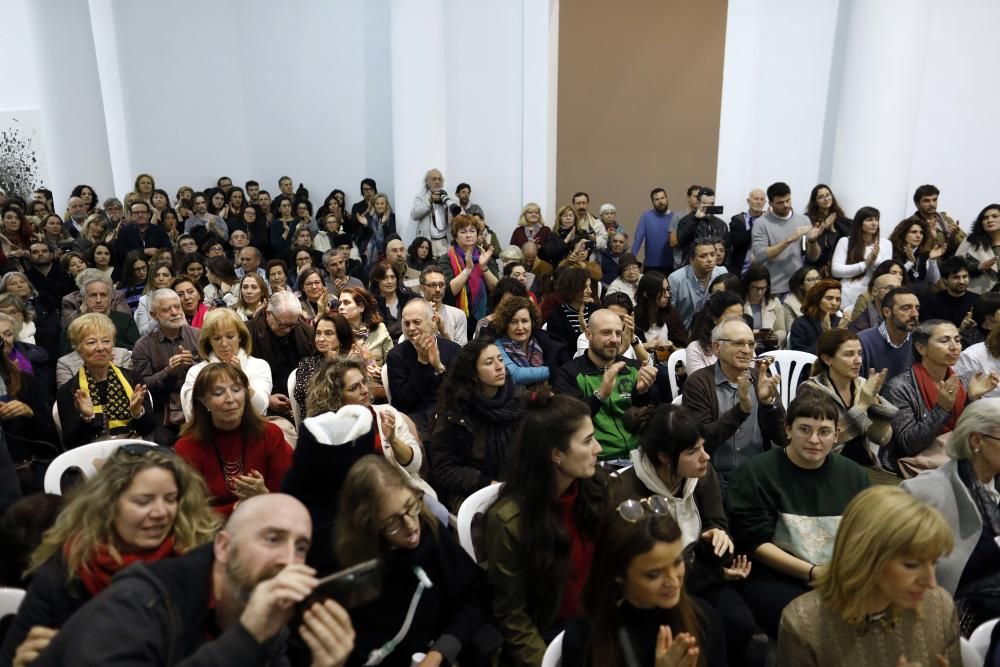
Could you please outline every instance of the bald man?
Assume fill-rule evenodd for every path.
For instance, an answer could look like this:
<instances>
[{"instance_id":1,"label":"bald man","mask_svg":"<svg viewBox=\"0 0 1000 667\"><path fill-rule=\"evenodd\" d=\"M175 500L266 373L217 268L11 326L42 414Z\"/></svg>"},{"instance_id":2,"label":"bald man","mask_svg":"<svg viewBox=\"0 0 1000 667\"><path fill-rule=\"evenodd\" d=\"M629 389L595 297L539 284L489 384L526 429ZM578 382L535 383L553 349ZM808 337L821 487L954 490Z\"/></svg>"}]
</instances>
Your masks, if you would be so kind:
<instances>
[{"instance_id":1,"label":"bald man","mask_svg":"<svg viewBox=\"0 0 1000 667\"><path fill-rule=\"evenodd\" d=\"M185 554L148 564L138 562L113 580L112 584L67 621L32 665L104 666L169 664L186 665L287 665L285 654L286 627L297 606L318 585L314 570L303 563L311 541L312 525L307 508L292 496L272 492L240 502L212 544L202 545ZM314 603L305 615L299 633L312 652L313 666L340 667L353 648L354 634L347 612L333 600Z\"/></svg>"},{"instance_id":2,"label":"bald man","mask_svg":"<svg viewBox=\"0 0 1000 667\"><path fill-rule=\"evenodd\" d=\"M748 193L747 202L748 209L733 216L730 221L727 239L731 250L727 259L727 270L741 276L749 266L750 262L749 251L751 244L751 232L754 221L765 213L767 201L765 190L756 187Z\"/></svg>"},{"instance_id":3,"label":"bald man","mask_svg":"<svg viewBox=\"0 0 1000 667\"><path fill-rule=\"evenodd\" d=\"M630 463L629 452L638 446L638 436L625 427L623 417L628 407L659 403L659 395L655 383L657 372L653 367L642 365L634 359L628 359L622 355L624 326L620 316L608 309L599 309L591 315L585 334L588 342L586 353L561 366L554 384L554 391L579 397L590 406L596 437L602 446L601 460L609 467L622 467Z\"/></svg>"}]
</instances>

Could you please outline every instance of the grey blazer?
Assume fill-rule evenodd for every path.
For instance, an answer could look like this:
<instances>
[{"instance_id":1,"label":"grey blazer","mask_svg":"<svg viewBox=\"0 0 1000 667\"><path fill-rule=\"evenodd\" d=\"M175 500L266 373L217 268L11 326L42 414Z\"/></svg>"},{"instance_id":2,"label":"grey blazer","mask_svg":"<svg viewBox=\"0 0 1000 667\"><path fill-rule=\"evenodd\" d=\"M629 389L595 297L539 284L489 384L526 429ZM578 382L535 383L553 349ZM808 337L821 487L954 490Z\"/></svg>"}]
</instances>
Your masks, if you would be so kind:
<instances>
[{"instance_id":1,"label":"grey blazer","mask_svg":"<svg viewBox=\"0 0 1000 667\"><path fill-rule=\"evenodd\" d=\"M955 546L952 552L938 561L936 573L939 584L954 596L965 567L980 537L983 526L982 519L970 493L959 477L957 461L952 460L939 468L923 472L913 478L902 482L901 487L910 494L938 509L954 533Z\"/></svg>"}]
</instances>

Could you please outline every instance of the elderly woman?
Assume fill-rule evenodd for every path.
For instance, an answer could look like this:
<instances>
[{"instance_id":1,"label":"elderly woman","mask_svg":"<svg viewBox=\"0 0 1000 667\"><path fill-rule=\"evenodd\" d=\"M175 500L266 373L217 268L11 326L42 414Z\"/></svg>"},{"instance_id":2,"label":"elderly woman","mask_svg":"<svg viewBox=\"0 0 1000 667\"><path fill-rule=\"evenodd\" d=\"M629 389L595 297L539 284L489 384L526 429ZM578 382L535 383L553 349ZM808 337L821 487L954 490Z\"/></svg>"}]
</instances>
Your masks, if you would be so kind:
<instances>
[{"instance_id":1,"label":"elderly woman","mask_svg":"<svg viewBox=\"0 0 1000 667\"><path fill-rule=\"evenodd\" d=\"M17 271L13 271L5 274L0 280L0 295L9 295L19 298L31 317L24 321L34 324L27 331L34 334L35 339L30 341L50 350L57 350L60 333L58 306L50 296L35 289L25 274ZM79 292L74 292L75 297L80 298Z\"/></svg>"},{"instance_id":2,"label":"elderly woman","mask_svg":"<svg viewBox=\"0 0 1000 667\"><path fill-rule=\"evenodd\" d=\"M880 667L888 665L962 665L954 602L945 588L936 586L934 568L952 550L953 540L948 523L932 507L891 486L880 485L859 493L846 507L837 532L830 563L818 569L814 590L793 601L783 612L779 631L777 664L801 667Z\"/></svg>"},{"instance_id":3,"label":"elderly woman","mask_svg":"<svg viewBox=\"0 0 1000 667\"><path fill-rule=\"evenodd\" d=\"M1000 376L993 373L978 372L965 384L952 368L958 360L962 349L961 335L953 323L943 320L929 320L918 325L910 335L915 362L908 371L889 380L882 392L885 399L900 409L892 421L892 438L888 446L880 450L880 460L885 468L911 478L923 470L936 468L948 461L944 446L967 404L978 399L998 386Z\"/></svg>"},{"instance_id":4,"label":"elderly woman","mask_svg":"<svg viewBox=\"0 0 1000 667\"><path fill-rule=\"evenodd\" d=\"M314 375L321 366L352 353L355 346L354 334L348 321L338 313L328 313L319 317L314 324L315 337L314 339L315 353L301 360L296 370L296 381L292 391L299 408L299 418L304 420L306 411L307 390Z\"/></svg>"},{"instance_id":5,"label":"elderly woman","mask_svg":"<svg viewBox=\"0 0 1000 667\"><path fill-rule=\"evenodd\" d=\"M540 207L537 203L529 202L523 208L516 227L510 239L510 245L521 248L526 241L534 241L538 247L543 247L551 231L545 224Z\"/></svg>"},{"instance_id":6,"label":"elderly woman","mask_svg":"<svg viewBox=\"0 0 1000 667\"><path fill-rule=\"evenodd\" d=\"M211 310L206 316L200 332L198 351L203 360L189 369L181 390L181 402L185 419L190 421L194 413L194 388L198 376L208 364L218 362L227 363L240 368L249 379L248 389L250 403L258 415L265 415L273 384L270 366L263 360L252 356L252 339L247 326L235 311L225 308Z\"/></svg>"},{"instance_id":7,"label":"elderly woman","mask_svg":"<svg viewBox=\"0 0 1000 667\"><path fill-rule=\"evenodd\" d=\"M493 254L496 248L491 247L483 252L476 244L484 223L468 215L458 215L451 221L451 233L454 239L447 252L438 259L438 266L442 272L448 285L444 297L444 303L459 308L468 317L470 334L474 332L477 321L488 313L487 305L488 293L497 284L499 273Z\"/></svg>"},{"instance_id":8,"label":"elderly woman","mask_svg":"<svg viewBox=\"0 0 1000 667\"><path fill-rule=\"evenodd\" d=\"M112 363L112 350L116 336L116 326L107 315L95 312L82 315L69 325L68 338L73 348L82 358L83 364L75 376L60 387L57 392L58 412L62 426L64 445L69 448L112 437L149 434L155 426L152 405L145 388L129 370L120 368Z\"/></svg>"},{"instance_id":9,"label":"elderly woman","mask_svg":"<svg viewBox=\"0 0 1000 667\"><path fill-rule=\"evenodd\" d=\"M302 308L302 317L305 322L311 324L319 317L336 309L331 306L335 300L328 292L322 275L319 270L313 267L309 267L298 273L297 285L299 289L299 297Z\"/></svg>"},{"instance_id":10,"label":"elderly woman","mask_svg":"<svg viewBox=\"0 0 1000 667\"><path fill-rule=\"evenodd\" d=\"M962 631L965 635L986 620L1000 616L1000 577L995 563L1000 562L1000 548L997 543L1000 533L1000 513L997 502L997 478L1000 474L1000 399L988 398L972 404L961 414L946 448L950 460L939 468L903 482L902 488L940 511L952 532L956 548L936 561L936 576L941 586L956 599Z\"/></svg>"},{"instance_id":11,"label":"elderly woman","mask_svg":"<svg viewBox=\"0 0 1000 667\"><path fill-rule=\"evenodd\" d=\"M107 587L115 574L135 563L154 563L211 542L220 522L208 507L205 484L195 471L168 448L134 444L121 447L105 460L98 473L76 490L31 557L31 585L0 650L0 663L26 666L40 652L58 629L88 601ZM38 627L49 631L39 634Z\"/></svg>"},{"instance_id":12,"label":"elderly woman","mask_svg":"<svg viewBox=\"0 0 1000 667\"><path fill-rule=\"evenodd\" d=\"M231 514L236 503L252 496L280 490L281 481L291 463L292 451L279 427L265 420L253 409L247 409L252 391L247 377L239 367L227 362L214 362L204 365L194 384L192 415L186 423L176 444L176 452L202 474L208 487L213 508L225 517Z\"/></svg>"},{"instance_id":13,"label":"elderly woman","mask_svg":"<svg viewBox=\"0 0 1000 667\"><path fill-rule=\"evenodd\" d=\"M74 318L85 313L99 313L108 316L113 323L117 332L116 345L130 350L140 336L138 329L130 311L126 314L112 308L112 297L114 292L111 279L98 270L92 270L80 275L77 281L80 286L81 303ZM62 349L64 353L70 351L70 341L67 328L64 333Z\"/></svg>"},{"instance_id":14,"label":"elderly woman","mask_svg":"<svg viewBox=\"0 0 1000 667\"><path fill-rule=\"evenodd\" d=\"M512 296L500 303L493 316L492 326L498 333L496 344L500 350L504 365L513 382L519 385L531 385L555 379L558 368L570 358L564 344L552 338L540 328L541 320L537 306L528 297Z\"/></svg>"}]
</instances>

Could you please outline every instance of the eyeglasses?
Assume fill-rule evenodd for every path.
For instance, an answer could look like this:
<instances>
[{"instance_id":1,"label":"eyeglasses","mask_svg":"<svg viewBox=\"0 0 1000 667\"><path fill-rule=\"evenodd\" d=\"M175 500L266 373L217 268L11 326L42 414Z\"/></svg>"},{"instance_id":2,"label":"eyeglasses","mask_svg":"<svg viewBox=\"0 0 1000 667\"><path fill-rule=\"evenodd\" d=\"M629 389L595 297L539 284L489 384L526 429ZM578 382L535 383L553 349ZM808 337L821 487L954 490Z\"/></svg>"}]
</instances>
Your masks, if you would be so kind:
<instances>
[{"instance_id":1,"label":"eyeglasses","mask_svg":"<svg viewBox=\"0 0 1000 667\"><path fill-rule=\"evenodd\" d=\"M267 314L273 321L276 328L283 329L290 329L296 326L299 321L297 317L296 320L290 323L284 323L279 320L268 310Z\"/></svg>"},{"instance_id":2,"label":"eyeglasses","mask_svg":"<svg viewBox=\"0 0 1000 667\"><path fill-rule=\"evenodd\" d=\"M402 512L389 517L383 525L382 530L386 536L392 536L400 532L404 527L404 520L407 518L416 520L423 509L424 502L422 493L415 496L413 500L405 507Z\"/></svg>"},{"instance_id":3,"label":"eyeglasses","mask_svg":"<svg viewBox=\"0 0 1000 667\"><path fill-rule=\"evenodd\" d=\"M980 433L978 434L982 437L988 438L992 440L1000 441L1000 436L995 436L990 434L984 433Z\"/></svg>"},{"instance_id":4,"label":"eyeglasses","mask_svg":"<svg viewBox=\"0 0 1000 667\"><path fill-rule=\"evenodd\" d=\"M730 339L721 338L717 340L720 342L726 342L737 348L754 349L756 345L756 341L752 340L746 340L738 341Z\"/></svg>"},{"instance_id":5,"label":"eyeglasses","mask_svg":"<svg viewBox=\"0 0 1000 667\"><path fill-rule=\"evenodd\" d=\"M424 286L434 289L442 289L445 287L445 283L443 282L428 283L420 283Z\"/></svg>"},{"instance_id":6,"label":"eyeglasses","mask_svg":"<svg viewBox=\"0 0 1000 667\"><path fill-rule=\"evenodd\" d=\"M624 520L629 523L636 523L647 513L659 516L665 515L669 513L669 502L663 495L654 495L643 499L629 499L624 501L618 505L617 510L618 515Z\"/></svg>"}]
</instances>

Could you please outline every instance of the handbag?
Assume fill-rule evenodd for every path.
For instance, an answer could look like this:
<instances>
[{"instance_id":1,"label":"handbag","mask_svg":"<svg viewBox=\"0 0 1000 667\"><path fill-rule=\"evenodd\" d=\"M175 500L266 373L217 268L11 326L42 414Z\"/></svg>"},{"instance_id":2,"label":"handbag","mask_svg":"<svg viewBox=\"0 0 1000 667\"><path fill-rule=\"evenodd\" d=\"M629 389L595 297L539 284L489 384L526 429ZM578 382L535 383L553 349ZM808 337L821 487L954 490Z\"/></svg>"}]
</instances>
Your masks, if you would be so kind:
<instances>
[{"instance_id":1,"label":"handbag","mask_svg":"<svg viewBox=\"0 0 1000 667\"><path fill-rule=\"evenodd\" d=\"M908 457L900 457L897 461L900 472L904 479L909 479L915 477L920 473L927 470L933 470L939 468L950 460L945 450L946 445L952 436L952 432L948 431L937 436L929 446L914 456Z\"/></svg>"}]
</instances>

